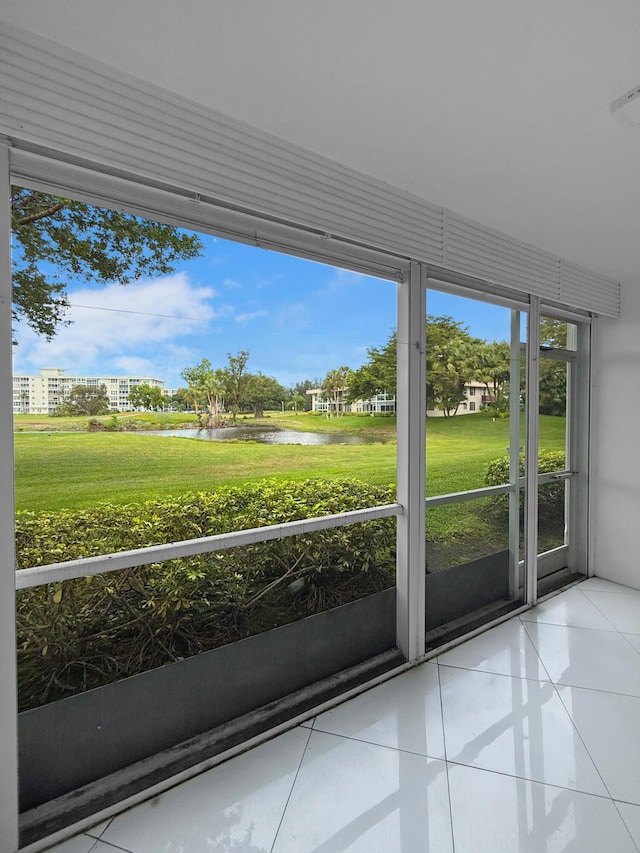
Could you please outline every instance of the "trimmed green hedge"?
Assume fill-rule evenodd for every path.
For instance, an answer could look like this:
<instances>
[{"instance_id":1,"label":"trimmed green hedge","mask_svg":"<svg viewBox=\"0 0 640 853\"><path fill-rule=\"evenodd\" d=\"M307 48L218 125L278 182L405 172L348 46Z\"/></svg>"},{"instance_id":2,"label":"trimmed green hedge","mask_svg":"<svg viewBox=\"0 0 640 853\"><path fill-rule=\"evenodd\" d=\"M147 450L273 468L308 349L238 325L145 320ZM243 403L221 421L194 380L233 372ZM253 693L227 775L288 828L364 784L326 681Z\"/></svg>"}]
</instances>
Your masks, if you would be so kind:
<instances>
[{"instance_id":1,"label":"trimmed green hedge","mask_svg":"<svg viewBox=\"0 0 640 853\"><path fill-rule=\"evenodd\" d=\"M395 519L389 518L321 531L24 590L18 593L18 652L20 708L29 708L214 648L389 587L395 583ZM395 489L374 487L355 481L308 480L303 482L260 483L126 506L103 506L79 512L18 513L16 525L17 566L23 568L318 516L395 502Z\"/></svg>"},{"instance_id":2,"label":"trimmed green hedge","mask_svg":"<svg viewBox=\"0 0 640 853\"><path fill-rule=\"evenodd\" d=\"M563 481L544 484L539 487L538 497L539 517L540 521L555 523L564 518L564 507L565 485ZM488 466L485 478L485 485L490 486L501 485L509 482L509 457L505 456L495 460ZM552 452L544 451L539 454L538 461L538 473L545 473L564 470L565 466L565 454L561 452ZM499 495L493 499L494 507L504 512L508 512L509 499L507 495ZM521 455L519 466L519 476L523 477L525 473L525 457ZM522 516L524 509L521 504L520 511Z\"/></svg>"}]
</instances>

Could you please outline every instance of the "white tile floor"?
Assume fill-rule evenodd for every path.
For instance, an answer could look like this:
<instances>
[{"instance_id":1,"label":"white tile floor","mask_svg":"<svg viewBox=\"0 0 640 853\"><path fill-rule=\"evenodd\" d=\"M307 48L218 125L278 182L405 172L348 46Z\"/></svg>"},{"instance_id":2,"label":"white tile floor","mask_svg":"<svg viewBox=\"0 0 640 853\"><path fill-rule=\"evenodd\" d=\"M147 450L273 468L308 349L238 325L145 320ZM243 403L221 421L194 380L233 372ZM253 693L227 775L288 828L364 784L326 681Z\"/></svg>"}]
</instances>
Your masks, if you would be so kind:
<instances>
[{"instance_id":1,"label":"white tile floor","mask_svg":"<svg viewBox=\"0 0 640 853\"><path fill-rule=\"evenodd\" d=\"M55 853L208 853L212 852L335 853L342 851L428 853L637 853L640 849L640 593L594 578L424 664L373 689L260 746L54 848Z\"/></svg>"}]
</instances>

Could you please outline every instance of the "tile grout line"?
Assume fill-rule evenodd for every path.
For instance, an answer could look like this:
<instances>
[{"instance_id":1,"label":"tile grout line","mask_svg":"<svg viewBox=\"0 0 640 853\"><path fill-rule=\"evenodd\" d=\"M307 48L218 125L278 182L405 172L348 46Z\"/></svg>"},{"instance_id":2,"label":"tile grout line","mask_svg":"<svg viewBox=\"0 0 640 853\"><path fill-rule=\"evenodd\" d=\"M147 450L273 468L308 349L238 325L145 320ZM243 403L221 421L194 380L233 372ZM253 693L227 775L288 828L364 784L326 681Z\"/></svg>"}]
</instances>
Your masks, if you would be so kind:
<instances>
[{"instance_id":1,"label":"tile grout line","mask_svg":"<svg viewBox=\"0 0 640 853\"><path fill-rule=\"evenodd\" d=\"M583 745L587 754L603 785L609 796L609 799L613 800L611 793L594 759L576 725L558 689L558 685L554 680L550 678L550 681L553 686L555 694L559 699L565 711L576 734ZM524 624L524 628L527 635L539 658L545 672L549 675L537 647L526 628L526 624ZM600 692L611 692L609 691L597 691ZM561 685L565 687L570 685ZM591 630L598 630L596 629L588 629ZM603 613L602 615L607 618Z\"/></svg>"},{"instance_id":2,"label":"tile grout line","mask_svg":"<svg viewBox=\"0 0 640 853\"><path fill-rule=\"evenodd\" d=\"M621 633L619 630L600 608L596 602L592 601L584 591L580 590L581 593L590 604L595 607L598 612L609 622L617 633ZM602 592L602 590L592 590L595 592ZM617 592L613 594L618 594Z\"/></svg>"},{"instance_id":3,"label":"tile grout line","mask_svg":"<svg viewBox=\"0 0 640 853\"><path fill-rule=\"evenodd\" d=\"M101 844L109 848L117 853L134 853L136 852L128 848L124 848L101 839L93 836L87 836L93 839L94 843L90 849L89 849L88 853L94 853L98 844ZM55 847L53 852L55 853Z\"/></svg>"},{"instance_id":4,"label":"tile grout line","mask_svg":"<svg viewBox=\"0 0 640 853\"><path fill-rule=\"evenodd\" d=\"M522 622L523 626L544 670L549 676L549 680L556 688L559 686L604 693L608 693L612 695L617 695L640 699L640 695L614 691L591 687L554 681L548 672L537 648L527 629L527 625L551 625L555 627L561 627L569 629L588 631L599 631L602 633L613 633L617 634L623 638L633 650L640 654L640 650L636 648L627 639L622 632L615 628L611 631L603 629L589 628L581 626L558 625L555 623Z\"/></svg>"},{"instance_id":5,"label":"tile grout line","mask_svg":"<svg viewBox=\"0 0 640 853\"><path fill-rule=\"evenodd\" d=\"M97 840L101 840L103 835L107 830L113 821L115 816L112 816L106 820L106 824L99 835L93 835L90 828L89 830L85 830L84 834Z\"/></svg>"},{"instance_id":6,"label":"tile grout line","mask_svg":"<svg viewBox=\"0 0 640 853\"><path fill-rule=\"evenodd\" d=\"M608 795L608 796L599 795L584 791L577 792L606 799L614 800L601 774L599 769L594 760L574 722L572 717L558 690L558 686L550 676L535 644L531 638L520 616L513 617L518 619L523 626L528 639L534 649L542 667L549 677L548 682L537 679L526 678L519 677L522 680L527 680L536 682L540 684L550 683L553 687L555 695L559 698L561 704L565 711L573 729L582 743L589 758ZM525 777L512 774L508 774L501 771L496 771L490 770L489 772L496 772L512 778L520 778L526 781L537 782L537 780L529 779ZM472 672L487 672L483 670L473 670L462 667L450 667ZM446 736L444 733L444 710L442 707L443 734L445 737L445 755L447 755L446 746ZM460 764L461 766L476 767L476 765L470 764L465 764L462 762L451 761L452 764ZM572 791L577 789L565 788L562 786L554 785L553 787L561 788ZM518 678L517 676L509 675L503 677L514 678ZM538 782L544 785L552 783ZM499 673L490 673L488 674L503 675ZM612 691L595 691L598 692L606 692L610 693ZM438 666L448 666L444 664L438 664ZM596 629L586 629L589 630L598 630ZM439 675L439 684L440 682L440 672ZM446 761L449 763L448 756ZM563 686L571 686L569 685L560 685ZM475 768L478 769L486 769L484 768Z\"/></svg>"},{"instance_id":7,"label":"tile grout line","mask_svg":"<svg viewBox=\"0 0 640 853\"><path fill-rule=\"evenodd\" d=\"M613 802L613 797L609 788L604 779L596 762L575 723L569 709L564 701L556 683L552 681L555 692L559 699L568 716L572 726L577 736L582 744L594 767L601 781L611 800ZM595 691L598 692L607 693L611 694L611 691ZM571 686L569 685L560 685L563 686Z\"/></svg>"},{"instance_id":8,"label":"tile grout line","mask_svg":"<svg viewBox=\"0 0 640 853\"><path fill-rule=\"evenodd\" d=\"M543 671L548 677L550 682L553 683L553 680L545 664L537 647L527 629L526 624L523 620L518 617L523 628L525 635L527 639L534 651L538 659L540 665Z\"/></svg>"},{"instance_id":9,"label":"tile grout line","mask_svg":"<svg viewBox=\"0 0 640 853\"><path fill-rule=\"evenodd\" d=\"M286 801L274 837L269 853L273 853L277 840L290 800L293 793L304 758L308 749L311 736L313 732L313 728L309 728L308 731L307 741L302 751L300 760Z\"/></svg>"},{"instance_id":10,"label":"tile grout line","mask_svg":"<svg viewBox=\"0 0 640 853\"><path fill-rule=\"evenodd\" d=\"M595 798L602 800L615 802L611 796L607 794L600 794L586 791L581 788L572 788L552 782L544 781L510 773L503 770L491 769L472 764L465 763L458 760L448 760L448 764L482 772L501 776L506 778L518 780L528 783L556 789ZM633 802L629 805L635 805Z\"/></svg>"},{"instance_id":11,"label":"tile grout line","mask_svg":"<svg viewBox=\"0 0 640 853\"><path fill-rule=\"evenodd\" d=\"M633 650L640 654L640 650L629 640L626 634L631 634L638 635L630 631L622 631L614 626L615 630L628 644ZM603 617L613 625L611 621L600 608L597 603L593 601L584 593L586 599L603 615ZM593 592L603 592L610 595L618 595L621 593L608 593L603 590L593 590ZM621 695L627 695L626 693Z\"/></svg>"},{"instance_id":12,"label":"tile grout line","mask_svg":"<svg viewBox=\"0 0 640 853\"><path fill-rule=\"evenodd\" d=\"M447 760L439 756L417 752L407 749L379 743L350 735L346 735L321 729L314 729L315 732L357 743L360 743L386 750L388 750L431 760L442 761Z\"/></svg>"},{"instance_id":13,"label":"tile grout line","mask_svg":"<svg viewBox=\"0 0 640 853\"><path fill-rule=\"evenodd\" d=\"M630 830L624 817L619 807L619 804L617 800L613 799L613 803L616 810L619 815L621 820L628 832L632 842L636 848L636 850L640 852L640 847L636 841Z\"/></svg>"},{"instance_id":14,"label":"tile grout line","mask_svg":"<svg viewBox=\"0 0 640 853\"><path fill-rule=\"evenodd\" d=\"M545 664L537 647L527 629L526 623L524 623L520 618L520 623L524 629L525 635L535 652L543 671L546 673L549 679L550 683L554 684L553 680Z\"/></svg>"},{"instance_id":15,"label":"tile grout line","mask_svg":"<svg viewBox=\"0 0 640 853\"><path fill-rule=\"evenodd\" d=\"M443 742L445 761L445 769L447 785L451 833L452 853L455 853L455 845L454 820L453 816L451 790L449 774L449 763L447 755L446 732L444 722L444 712L440 671L441 664L437 663L438 686L439 698L440 702L441 720Z\"/></svg>"}]
</instances>

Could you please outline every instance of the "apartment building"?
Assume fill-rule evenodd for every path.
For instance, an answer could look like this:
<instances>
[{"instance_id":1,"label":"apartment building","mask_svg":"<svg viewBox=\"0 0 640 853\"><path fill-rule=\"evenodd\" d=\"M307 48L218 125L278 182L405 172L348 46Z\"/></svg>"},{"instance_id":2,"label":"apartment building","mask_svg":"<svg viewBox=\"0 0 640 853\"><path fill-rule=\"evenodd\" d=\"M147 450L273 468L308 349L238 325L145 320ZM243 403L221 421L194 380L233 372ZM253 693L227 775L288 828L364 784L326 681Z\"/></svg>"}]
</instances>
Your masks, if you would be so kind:
<instances>
[{"instance_id":1,"label":"apartment building","mask_svg":"<svg viewBox=\"0 0 640 853\"><path fill-rule=\"evenodd\" d=\"M158 388L165 394L164 381L154 377L66 375L64 368L41 368L39 375L13 375L13 414L52 414L67 398L72 388L79 385L94 387L105 386L109 400L109 410L123 412L134 411L135 407L128 399L130 392L136 385L145 384Z\"/></svg>"},{"instance_id":2,"label":"apartment building","mask_svg":"<svg viewBox=\"0 0 640 853\"><path fill-rule=\"evenodd\" d=\"M365 399L360 399L350 402L345 401L346 389L339 391L335 401L329 401L324 397L320 388L306 390L311 397L311 411L323 413L367 413L371 414L396 412L396 402L395 395L383 393L377 394ZM472 383L464 385L465 399L460 402L456 414L470 414L478 412L490 405L494 400L493 396L488 394L485 386ZM439 406L427 407L427 416L432 417L444 417L444 412Z\"/></svg>"},{"instance_id":3,"label":"apartment building","mask_svg":"<svg viewBox=\"0 0 640 853\"><path fill-rule=\"evenodd\" d=\"M321 388L307 389L306 394L311 397L311 411L325 414L368 413L372 414L379 413L394 413L396 409L395 395L383 393L377 394L365 399L360 399L350 402L346 401L347 388L338 391L335 400L328 400L323 395Z\"/></svg>"}]
</instances>

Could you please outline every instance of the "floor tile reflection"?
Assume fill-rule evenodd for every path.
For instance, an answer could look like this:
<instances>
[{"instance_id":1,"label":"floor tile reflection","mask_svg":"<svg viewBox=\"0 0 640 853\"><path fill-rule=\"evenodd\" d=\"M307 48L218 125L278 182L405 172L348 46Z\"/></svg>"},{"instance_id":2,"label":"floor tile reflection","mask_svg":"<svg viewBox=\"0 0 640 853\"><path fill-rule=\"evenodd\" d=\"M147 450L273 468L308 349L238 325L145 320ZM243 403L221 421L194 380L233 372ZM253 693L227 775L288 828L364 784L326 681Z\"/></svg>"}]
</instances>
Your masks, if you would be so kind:
<instances>
[{"instance_id":1,"label":"floor tile reflection","mask_svg":"<svg viewBox=\"0 0 640 853\"><path fill-rule=\"evenodd\" d=\"M585 591L584 595L604 614L609 621L618 631L631 633L640 634L640 596L623 596L619 594L603 591Z\"/></svg>"},{"instance_id":2,"label":"floor tile reflection","mask_svg":"<svg viewBox=\"0 0 640 853\"><path fill-rule=\"evenodd\" d=\"M137 853L197 853L213 851L246 851L252 853L270 850L304 750L311 732L306 728L299 727L229 761L115 818L103 834L103 841L130 848Z\"/></svg>"},{"instance_id":3,"label":"floor tile reflection","mask_svg":"<svg viewBox=\"0 0 640 853\"><path fill-rule=\"evenodd\" d=\"M640 850L640 806L631 804L618 802L616 804L621 815L631 835Z\"/></svg>"},{"instance_id":4,"label":"floor tile reflection","mask_svg":"<svg viewBox=\"0 0 640 853\"><path fill-rule=\"evenodd\" d=\"M344 851L368 853L372 851L424 853L448 853L452 848L446 766L443 761L314 731L309 743L272 853L302 853L314 851L325 853Z\"/></svg>"},{"instance_id":5,"label":"floor tile reflection","mask_svg":"<svg viewBox=\"0 0 640 853\"><path fill-rule=\"evenodd\" d=\"M435 664L426 663L364 693L348 702L318 716L314 724L314 730L327 732L438 758L444 758L444 744L441 713L438 668Z\"/></svg>"},{"instance_id":6,"label":"floor tile reflection","mask_svg":"<svg viewBox=\"0 0 640 853\"><path fill-rule=\"evenodd\" d=\"M93 853L96 843L96 838L82 834L61 843L48 850L47 853Z\"/></svg>"},{"instance_id":7,"label":"floor tile reflection","mask_svg":"<svg viewBox=\"0 0 640 853\"><path fill-rule=\"evenodd\" d=\"M552 683L456 669L443 666L441 670L442 700L447 758L451 761L594 794L607 795L606 790L599 775Z\"/></svg>"},{"instance_id":8,"label":"floor tile reflection","mask_svg":"<svg viewBox=\"0 0 640 853\"><path fill-rule=\"evenodd\" d=\"M550 676L555 683L640 696L640 656L621 633L527 622L526 628Z\"/></svg>"},{"instance_id":9,"label":"floor tile reflection","mask_svg":"<svg viewBox=\"0 0 640 853\"><path fill-rule=\"evenodd\" d=\"M640 721L640 698L592 690L559 686L560 696L597 767L612 797L640 805L640 737L637 732Z\"/></svg>"},{"instance_id":10,"label":"floor tile reflection","mask_svg":"<svg viewBox=\"0 0 640 853\"><path fill-rule=\"evenodd\" d=\"M485 671L505 675L542 680L550 680L536 650L524 628L516 618L504 623L483 633L439 656L438 663L451 666Z\"/></svg>"},{"instance_id":11,"label":"floor tile reflection","mask_svg":"<svg viewBox=\"0 0 640 853\"><path fill-rule=\"evenodd\" d=\"M574 587L540 604L521 614L520 619L524 622L540 622L544 623L613 631L613 627L611 623L580 588Z\"/></svg>"},{"instance_id":12,"label":"floor tile reflection","mask_svg":"<svg viewBox=\"0 0 640 853\"><path fill-rule=\"evenodd\" d=\"M462 766L449 766L449 776L453 827L456 853L564 853L568 851L582 853L637 853L635 845L613 802L609 799Z\"/></svg>"},{"instance_id":13,"label":"floor tile reflection","mask_svg":"<svg viewBox=\"0 0 640 853\"><path fill-rule=\"evenodd\" d=\"M324 713L298 727L52 849L59 853L216 853L306 853L342 853L346 851L396 853L640 853L640 592L593 578L439 656Z\"/></svg>"},{"instance_id":14,"label":"floor tile reflection","mask_svg":"<svg viewBox=\"0 0 640 853\"><path fill-rule=\"evenodd\" d=\"M611 592L623 595L640 595L640 589L636 589L609 581L599 577L591 577L578 584L577 588L583 591L592 590L598 590Z\"/></svg>"}]
</instances>

